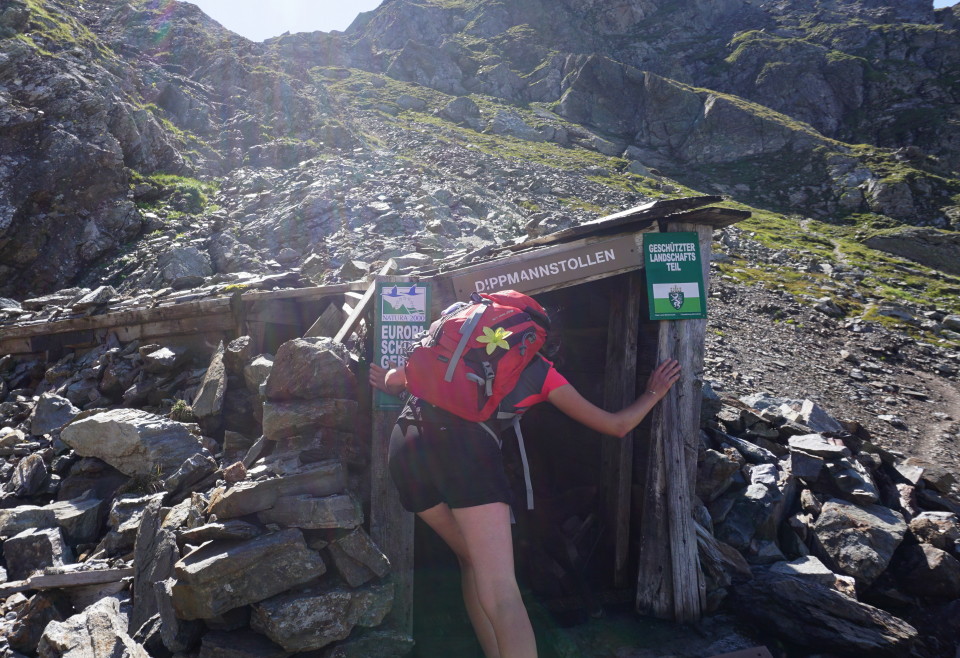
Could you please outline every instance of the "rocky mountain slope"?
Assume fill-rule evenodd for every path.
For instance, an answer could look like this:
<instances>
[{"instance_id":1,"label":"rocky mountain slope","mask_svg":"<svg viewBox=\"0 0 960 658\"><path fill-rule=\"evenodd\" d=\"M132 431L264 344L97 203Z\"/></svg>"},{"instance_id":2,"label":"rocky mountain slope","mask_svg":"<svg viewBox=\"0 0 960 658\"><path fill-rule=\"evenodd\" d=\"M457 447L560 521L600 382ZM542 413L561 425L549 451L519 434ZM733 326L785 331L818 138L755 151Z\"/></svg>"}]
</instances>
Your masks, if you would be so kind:
<instances>
[{"instance_id":1,"label":"rocky mountain slope","mask_svg":"<svg viewBox=\"0 0 960 658\"><path fill-rule=\"evenodd\" d=\"M934 11L929 2L675 2L573 3L393 0L358 18L345 33L293 34L257 44L231 34L187 3L11 0L2 11L0 222L0 294L21 298L66 286L84 276L134 287L159 285L155 273L138 266L157 234L189 241L212 258L211 272L258 267L247 258L228 265L216 253L256 253L263 262L277 258L278 240L291 231L289 265L300 265L316 254L332 269L355 257L374 261L389 250L367 248L371 226L410 237L413 247L431 256L473 246L470 233L500 242L520 238L530 220L545 229L654 196L719 191L754 207L850 228L845 237L942 268L956 248L958 37L956 8ZM903 225L926 227L902 237ZM498 194L506 180L512 195Z\"/></svg>"},{"instance_id":2,"label":"rocky mountain slope","mask_svg":"<svg viewBox=\"0 0 960 658\"><path fill-rule=\"evenodd\" d=\"M960 7L934 10L930 0L387 0L341 33L289 34L257 44L231 34L190 4L168 0L5 0L0 6L0 326L52 317L102 285L89 309L110 299L219 294L269 275L272 286L359 280L392 256L408 272L434 270L481 257L492 249L655 199L719 192L754 218L716 234L706 376L726 404L713 421L710 448L731 472L703 494L718 528L775 496L784 452L807 450L789 443L796 425L762 410L765 394L783 403L811 399L843 423L846 446L815 446L831 474L811 486L823 498L852 482L856 501L870 500L906 516L955 509L960 461L960 101ZM120 405L127 391L151 412L171 413L146 397L185 398L210 362L177 363L152 393L131 385L152 355L133 345L110 346L65 364L0 362L0 407L10 462L3 468L7 504L64 502L92 476L66 459L48 469L77 483L57 493L46 464L62 448L55 427L32 429L40 394L56 392L80 406ZM927 592L900 596L892 587L923 571L913 543L910 559L894 563L870 595L918 628L921 655L949 655L958 631L938 619L956 619L954 603L911 609ZM800 526L779 518L737 549L757 559L779 523L810 533L823 500L806 498ZM211 439L204 444L219 456L203 480L212 487L234 456ZM950 531L937 550L949 554L956 522L938 519ZM25 597L5 607L23 625ZM723 646L700 643L687 654L719 653ZM176 533L204 522L196 512ZM29 627L41 631L42 610Z\"/></svg>"}]
</instances>

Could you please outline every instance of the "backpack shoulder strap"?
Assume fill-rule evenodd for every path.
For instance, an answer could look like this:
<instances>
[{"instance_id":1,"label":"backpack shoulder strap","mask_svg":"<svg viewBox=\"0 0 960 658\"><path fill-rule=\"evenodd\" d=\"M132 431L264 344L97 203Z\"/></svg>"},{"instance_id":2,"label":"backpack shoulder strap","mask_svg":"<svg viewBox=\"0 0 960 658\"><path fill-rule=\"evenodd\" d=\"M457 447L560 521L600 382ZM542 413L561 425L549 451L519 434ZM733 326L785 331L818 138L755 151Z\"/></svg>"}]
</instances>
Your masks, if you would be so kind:
<instances>
[{"instance_id":1,"label":"backpack shoulder strap","mask_svg":"<svg viewBox=\"0 0 960 658\"><path fill-rule=\"evenodd\" d=\"M444 380L448 382L452 381L455 369L465 350L470 339L471 334L489 305L489 303L480 303L475 309L468 320L461 325L460 330L461 338L451 358L444 376Z\"/></svg>"}]
</instances>

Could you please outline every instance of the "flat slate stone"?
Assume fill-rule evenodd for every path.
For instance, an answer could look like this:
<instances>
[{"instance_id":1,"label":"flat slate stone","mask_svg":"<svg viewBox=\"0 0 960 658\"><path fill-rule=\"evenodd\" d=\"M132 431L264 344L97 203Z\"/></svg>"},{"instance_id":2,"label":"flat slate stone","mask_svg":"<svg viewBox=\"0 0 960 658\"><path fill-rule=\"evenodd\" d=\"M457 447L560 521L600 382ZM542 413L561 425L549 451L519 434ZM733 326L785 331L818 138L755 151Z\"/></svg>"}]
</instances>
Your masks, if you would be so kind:
<instances>
[{"instance_id":1,"label":"flat slate stone","mask_svg":"<svg viewBox=\"0 0 960 658\"><path fill-rule=\"evenodd\" d=\"M339 460L312 464L291 475L259 481L243 481L224 489L215 490L212 496L208 511L221 519L235 518L273 508L279 498L304 495L309 496L326 496L342 492L347 488L346 472Z\"/></svg>"},{"instance_id":2,"label":"flat slate stone","mask_svg":"<svg viewBox=\"0 0 960 658\"><path fill-rule=\"evenodd\" d=\"M363 524L363 515L360 502L348 494L337 494L332 496L314 497L305 495L281 497L277 499L274 506L270 509L259 512L257 516L259 521L265 524L275 523L282 526L306 529L353 529Z\"/></svg>"},{"instance_id":3,"label":"flat slate stone","mask_svg":"<svg viewBox=\"0 0 960 658\"><path fill-rule=\"evenodd\" d=\"M319 577L326 571L326 566L318 553L307 548L300 529L287 529L245 541L233 542L211 542L182 558L175 566L175 584L173 588L173 605L179 618L188 620L215 617L234 608L263 600Z\"/></svg>"},{"instance_id":4,"label":"flat slate stone","mask_svg":"<svg viewBox=\"0 0 960 658\"><path fill-rule=\"evenodd\" d=\"M190 457L198 453L210 456L197 439L185 425L145 411L130 409L117 409L95 414L72 423L61 431L61 439L81 456L97 457L128 476L145 475L169 474L177 469Z\"/></svg>"}]
</instances>

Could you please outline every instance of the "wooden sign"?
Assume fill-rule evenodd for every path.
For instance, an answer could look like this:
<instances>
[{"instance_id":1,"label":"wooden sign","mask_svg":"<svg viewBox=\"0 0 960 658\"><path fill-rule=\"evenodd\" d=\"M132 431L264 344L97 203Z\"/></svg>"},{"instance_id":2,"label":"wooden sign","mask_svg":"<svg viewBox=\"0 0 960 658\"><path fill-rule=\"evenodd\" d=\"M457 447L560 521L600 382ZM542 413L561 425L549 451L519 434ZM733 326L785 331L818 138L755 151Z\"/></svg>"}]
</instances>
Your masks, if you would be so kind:
<instances>
[{"instance_id":1,"label":"wooden sign","mask_svg":"<svg viewBox=\"0 0 960 658\"><path fill-rule=\"evenodd\" d=\"M473 267L467 268L451 275L451 279L458 299L466 299L474 292L489 292L506 289L529 293L553 289L563 284L579 283L643 267L643 257L640 234L630 234L609 239L582 243L573 246L563 245Z\"/></svg>"}]
</instances>

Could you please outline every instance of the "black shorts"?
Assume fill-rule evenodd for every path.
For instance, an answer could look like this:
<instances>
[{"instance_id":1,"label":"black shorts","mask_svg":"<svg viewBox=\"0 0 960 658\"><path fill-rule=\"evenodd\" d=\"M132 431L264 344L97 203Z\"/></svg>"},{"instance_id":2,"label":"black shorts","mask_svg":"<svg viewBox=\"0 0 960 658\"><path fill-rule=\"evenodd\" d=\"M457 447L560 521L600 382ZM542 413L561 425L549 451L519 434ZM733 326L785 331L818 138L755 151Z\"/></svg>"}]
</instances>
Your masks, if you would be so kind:
<instances>
[{"instance_id":1,"label":"black shorts","mask_svg":"<svg viewBox=\"0 0 960 658\"><path fill-rule=\"evenodd\" d=\"M496 502L512 503L512 496L499 445L492 435L476 422L467 421L412 397L398 419L390 438L389 451L389 468L403 507L412 512L421 512L444 502L451 508L471 507Z\"/></svg>"}]
</instances>

